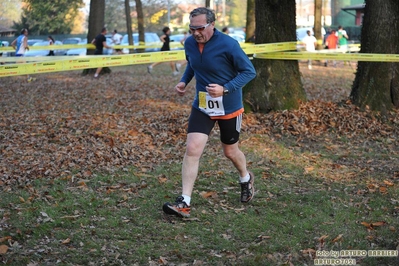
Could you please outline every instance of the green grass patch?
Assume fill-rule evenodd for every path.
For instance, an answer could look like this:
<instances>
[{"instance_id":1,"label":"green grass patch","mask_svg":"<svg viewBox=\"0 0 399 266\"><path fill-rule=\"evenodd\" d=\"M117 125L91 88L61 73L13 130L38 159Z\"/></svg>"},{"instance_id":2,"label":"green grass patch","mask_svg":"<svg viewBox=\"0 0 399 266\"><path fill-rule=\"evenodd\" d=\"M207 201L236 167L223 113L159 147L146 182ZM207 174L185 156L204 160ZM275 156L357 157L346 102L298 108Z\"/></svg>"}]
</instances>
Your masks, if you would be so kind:
<instances>
[{"instance_id":1,"label":"green grass patch","mask_svg":"<svg viewBox=\"0 0 399 266\"><path fill-rule=\"evenodd\" d=\"M357 168L348 166L337 168L340 159L334 155L338 148L326 148L329 144L319 142L317 148L303 145L295 146L292 140L278 141L259 136L242 145L248 156L248 163L256 178L256 196L250 204L244 205L239 202L239 190L237 175L228 161L220 154L211 149L204 154L193 197L191 218L187 219L167 216L162 213L162 203L172 201L180 192L180 163L160 165L152 172L141 172L134 168L108 175L98 174L90 180L59 179L53 180L39 179L29 185L19 187L10 191L3 191L0 204L1 232L0 238L9 236L9 250L0 258L4 264L23 265L34 262L45 265L56 264L71 265L147 265L151 263L167 265L181 264L238 265L313 265L316 251L369 250L396 250L399 206L397 184L389 185L386 177L369 174L364 179L352 178L336 178L333 170L337 170L342 176L351 175ZM370 257L355 257L359 265L396 265L398 258ZM385 158L385 154L371 150L375 160ZM200 194L214 190L214 197L204 198ZM368 150L361 148L364 158L372 157ZM210 145L217 144L217 140L211 140Z\"/></svg>"}]
</instances>

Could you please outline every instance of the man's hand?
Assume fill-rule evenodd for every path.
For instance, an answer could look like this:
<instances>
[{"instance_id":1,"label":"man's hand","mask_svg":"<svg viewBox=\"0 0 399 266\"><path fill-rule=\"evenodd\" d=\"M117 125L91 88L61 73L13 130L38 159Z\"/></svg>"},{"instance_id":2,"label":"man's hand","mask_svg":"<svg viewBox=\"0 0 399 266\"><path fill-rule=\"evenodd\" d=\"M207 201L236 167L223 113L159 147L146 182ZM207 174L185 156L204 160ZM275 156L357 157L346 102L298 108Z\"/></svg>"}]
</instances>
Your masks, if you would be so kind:
<instances>
[{"instance_id":1,"label":"man's hand","mask_svg":"<svg viewBox=\"0 0 399 266\"><path fill-rule=\"evenodd\" d=\"M205 88L209 94L212 98L216 98L222 96L223 96L223 92L224 90L223 86L216 84L208 84Z\"/></svg>"},{"instance_id":2,"label":"man's hand","mask_svg":"<svg viewBox=\"0 0 399 266\"><path fill-rule=\"evenodd\" d=\"M175 89L180 96L183 96L185 94L186 90L186 84L183 82L179 82L175 87Z\"/></svg>"}]
</instances>

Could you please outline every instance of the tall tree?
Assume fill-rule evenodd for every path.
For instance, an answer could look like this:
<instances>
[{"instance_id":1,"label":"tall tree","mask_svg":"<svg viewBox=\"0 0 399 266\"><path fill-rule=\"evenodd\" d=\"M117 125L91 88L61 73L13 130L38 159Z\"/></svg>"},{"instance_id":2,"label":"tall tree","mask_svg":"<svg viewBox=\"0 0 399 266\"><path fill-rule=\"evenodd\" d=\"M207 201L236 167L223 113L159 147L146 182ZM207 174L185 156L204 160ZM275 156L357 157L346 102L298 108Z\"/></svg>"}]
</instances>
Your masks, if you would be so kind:
<instances>
[{"instance_id":1,"label":"tall tree","mask_svg":"<svg viewBox=\"0 0 399 266\"><path fill-rule=\"evenodd\" d=\"M138 29L139 37L139 42L140 44L144 44L145 40L145 34L144 15L143 8L141 0L135 0L136 4L137 20ZM144 52L144 50L139 49L138 52Z\"/></svg>"},{"instance_id":2,"label":"tall tree","mask_svg":"<svg viewBox=\"0 0 399 266\"><path fill-rule=\"evenodd\" d=\"M101 31L101 30L104 26L105 1L106 0L91 0L90 3L89 22L87 39L89 44ZM85 69L82 74L85 75L93 73L97 70L95 69ZM103 69L102 67L101 73L110 73L111 71L108 67L104 67ZM94 50L92 49L88 49L86 54L94 54Z\"/></svg>"},{"instance_id":3,"label":"tall tree","mask_svg":"<svg viewBox=\"0 0 399 266\"><path fill-rule=\"evenodd\" d=\"M89 22L87 39L89 44L101 31L101 30L104 26L105 1L106 0L91 0L90 3ZM94 54L94 50L92 49L88 49L88 54Z\"/></svg>"},{"instance_id":4,"label":"tall tree","mask_svg":"<svg viewBox=\"0 0 399 266\"><path fill-rule=\"evenodd\" d=\"M318 42L317 45L316 49L320 50L323 48L322 45L323 40L322 33L322 1L324 0L314 0L314 35Z\"/></svg>"},{"instance_id":5,"label":"tall tree","mask_svg":"<svg viewBox=\"0 0 399 266\"><path fill-rule=\"evenodd\" d=\"M78 9L83 6L83 0L59 0L53 1L31 0L23 0L24 5L22 9L23 11L23 16L26 18L31 30L31 34L59 34L70 33L73 27L73 23L75 18L78 14ZM32 32L32 28L37 29L37 32Z\"/></svg>"},{"instance_id":6,"label":"tall tree","mask_svg":"<svg viewBox=\"0 0 399 266\"><path fill-rule=\"evenodd\" d=\"M247 11L246 30L246 42L249 42L253 40L253 37L255 34L256 21L255 14L255 0L247 0Z\"/></svg>"},{"instance_id":7,"label":"tall tree","mask_svg":"<svg viewBox=\"0 0 399 266\"><path fill-rule=\"evenodd\" d=\"M7 28L12 26L13 25L13 21L17 21L19 18L21 13L20 10L21 1L19 0L12 0L14 1L6 0L0 0L0 25Z\"/></svg>"},{"instance_id":8,"label":"tall tree","mask_svg":"<svg viewBox=\"0 0 399 266\"><path fill-rule=\"evenodd\" d=\"M126 0L124 1L125 5L126 25L127 32L128 36L128 41L129 45L133 45L133 35L132 37L133 32L132 27L132 23L130 7L130 1L128 0ZM131 53L135 50L133 49L129 49L129 53Z\"/></svg>"},{"instance_id":9,"label":"tall tree","mask_svg":"<svg viewBox=\"0 0 399 266\"><path fill-rule=\"evenodd\" d=\"M298 62L291 60L267 60L254 58L253 63L257 71L257 77L244 88L244 92L245 102L250 106L253 111L260 112L267 112L273 110L295 109L299 107L300 101L306 101L306 95L302 85ZM255 11L256 21L256 29L255 31L256 39L255 43L268 43L287 42L296 40L296 23L295 19L296 9L295 0L255 0L256 7Z\"/></svg>"},{"instance_id":10,"label":"tall tree","mask_svg":"<svg viewBox=\"0 0 399 266\"><path fill-rule=\"evenodd\" d=\"M350 97L353 103L363 108L369 107L371 110L382 111L390 110L394 107L399 107L399 63L379 62L359 62L355 79L352 89ZM360 53L389 54L399 54L399 22L399 2L396 0L367 0L365 10L361 35L361 48Z\"/></svg>"},{"instance_id":11,"label":"tall tree","mask_svg":"<svg viewBox=\"0 0 399 266\"><path fill-rule=\"evenodd\" d=\"M110 31L116 29L120 31L125 28L126 19L125 14L126 16L125 9L124 0L105 0L105 7L106 5L104 17L105 23L105 24Z\"/></svg>"}]
</instances>

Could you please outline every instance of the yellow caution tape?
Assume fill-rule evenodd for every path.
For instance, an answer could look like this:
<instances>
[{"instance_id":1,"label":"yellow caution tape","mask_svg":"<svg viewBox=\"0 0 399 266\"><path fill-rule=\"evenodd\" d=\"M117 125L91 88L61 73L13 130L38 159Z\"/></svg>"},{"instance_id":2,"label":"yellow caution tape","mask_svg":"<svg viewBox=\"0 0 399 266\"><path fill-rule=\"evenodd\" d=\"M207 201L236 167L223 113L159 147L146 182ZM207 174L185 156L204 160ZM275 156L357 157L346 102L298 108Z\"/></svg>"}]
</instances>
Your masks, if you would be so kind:
<instances>
[{"instance_id":1,"label":"yellow caution tape","mask_svg":"<svg viewBox=\"0 0 399 266\"><path fill-rule=\"evenodd\" d=\"M94 68L139 64L146 64L156 62L164 62L185 60L185 54L184 50L174 50L170 51L166 51L146 53L141 53L121 55L81 56L73 56L75 57L60 56L22 57L0 58L0 61L15 63L13 64L0 65L0 77L20 75L44 73ZM294 50L295 48L295 42L289 42L285 43L260 44L258 45L250 44L242 44L243 49L247 54ZM141 46L121 46L119 47L137 48ZM73 46L81 48L86 46L78 45L71 45ZM142 46L142 48L148 48L153 46Z\"/></svg>"},{"instance_id":2,"label":"yellow caution tape","mask_svg":"<svg viewBox=\"0 0 399 266\"><path fill-rule=\"evenodd\" d=\"M274 53L262 53L254 54L254 58L262 59L266 59L295 60L332 60L355 61L359 61L382 62L399 62L399 54L378 54L356 53L349 53L337 52L333 53L327 52L276 52Z\"/></svg>"},{"instance_id":3,"label":"yellow caution tape","mask_svg":"<svg viewBox=\"0 0 399 266\"><path fill-rule=\"evenodd\" d=\"M85 69L101 67L107 67L140 64L147 64L155 62L167 62L172 61L185 60L185 54L184 50L174 50L170 51L166 51L146 53L138 53L122 55L117 55L61 56L21 57L8 57L0 58L0 62L12 63L8 64L0 65L0 77L20 75L44 73ZM399 62L399 55L348 53L344 53L339 50L323 50L315 52L286 52L289 51L296 51L296 42L285 42L281 43L259 44L250 44L246 43L240 44L246 54L253 54L253 58L264 59L295 60L342 60L392 62ZM141 45L124 46L126 45L114 46L112 48L141 48L160 47L154 44L150 46L139 44ZM61 47L64 48L81 48L85 47L89 49L95 48L93 44L86 45L67 45ZM352 46L351 51L359 51L359 46ZM56 50L54 46L44 46L46 50L50 48ZM176 43L178 48L182 46ZM41 49L44 49L42 45ZM62 46L56 46L57 48Z\"/></svg>"}]
</instances>

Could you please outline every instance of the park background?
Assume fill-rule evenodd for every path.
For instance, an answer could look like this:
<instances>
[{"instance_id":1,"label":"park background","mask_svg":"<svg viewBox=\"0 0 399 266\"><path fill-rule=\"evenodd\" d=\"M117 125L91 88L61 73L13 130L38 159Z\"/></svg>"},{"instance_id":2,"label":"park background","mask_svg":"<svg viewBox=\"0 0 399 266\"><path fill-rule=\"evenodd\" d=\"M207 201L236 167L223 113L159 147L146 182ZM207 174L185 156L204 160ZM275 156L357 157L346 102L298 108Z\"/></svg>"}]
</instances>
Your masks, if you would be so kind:
<instances>
[{"instance_id":1,"label":"park background","mask_svg":"<svg viewBox=\"0 0 399 266\"><path fill-rule=\"evenodd\" d=\"M398 110L390 110L383 114L355 106L348 100L358 62L340 61L336 68L327 68L319 61L310 72L304 62L298 62L302 82L308 101L301 103L298 109L245 114L241 146L248 157L249 168L256 174L256 198L251 205L242 205L238 200L239 193L236 174L221 153L216 127L203 158L195 193L195 206L191 219L179 219L163 215L161 207L165 201L170 201L180 192L180 168L184 149L186 124L194 91L190 83L191 91L183 98L176 97L173 88L179 78L171 76L167 64L151 76L147 74L145 65L112 68L112 72L95 81L78 71L40 74L34 82L27 83L24 77L1 77L1 130L1 147L0 256L2 263L16 265L313 265L317 251L342 250L398 250L398 181L399 177ZM378 257L355 256L357 265L398 265L397 257Z\"/></svg>"}]
</instances>

